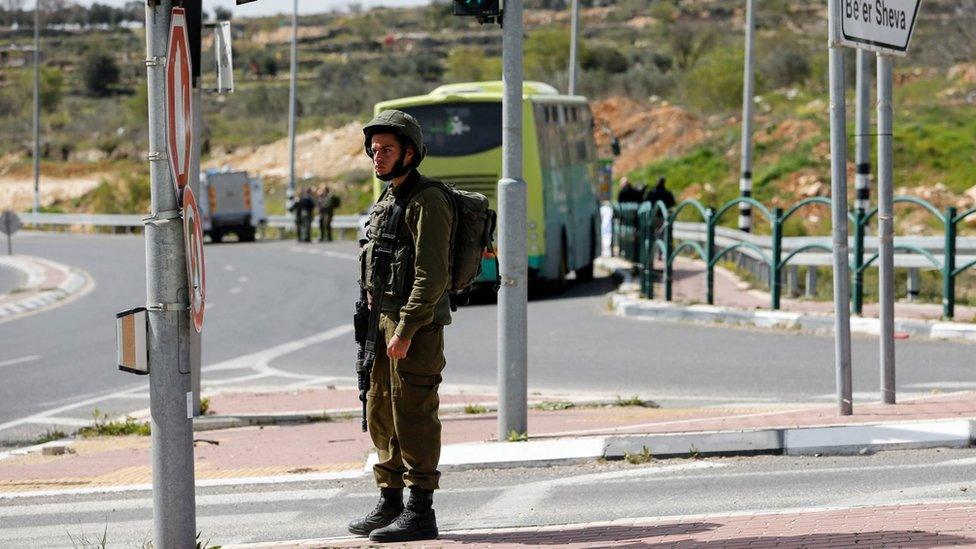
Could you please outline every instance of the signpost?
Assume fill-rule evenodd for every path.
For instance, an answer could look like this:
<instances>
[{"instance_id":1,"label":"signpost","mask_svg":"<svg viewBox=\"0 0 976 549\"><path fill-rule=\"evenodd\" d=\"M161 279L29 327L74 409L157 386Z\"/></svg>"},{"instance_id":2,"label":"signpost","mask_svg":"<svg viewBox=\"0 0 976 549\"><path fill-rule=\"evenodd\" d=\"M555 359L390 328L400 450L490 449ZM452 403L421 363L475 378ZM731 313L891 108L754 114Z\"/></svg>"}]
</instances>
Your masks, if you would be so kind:
<instances>
[{"instance_id":1,"label":"signpost","mask_svg":"<svg viewBox=\"0 0 976 549\"><path fill-rule=\"evenodd\" d=\"M893 228L893 158L892 55L906 56L921 0L833 0L830 6L831 26L831 80L835 79L833 57L838 45L877 52L878 180L879 291L880 349L881 392L883 403L895 404L894 301ZM836 133L842 137L844 132L843 107L836 127L832 116L832 144ZM832 164L838 164L847 144L841 149L832 149ZM835 207L839 202L838 191L846 198L846 188L840 189L834 186ZM835 215L835 254L838 241L838 220ZM831 106L837 100L832 82ZM841 312L838 297L835 290L838 318ZM843 86L838 100L843 106ZM844 241L846 245L846 219L844 224ZM849 325L847 350L849 362ZM846 385L849 392L849 371ZM835 284L839 275L835 271Z\"/></svg>"},{"instance_id":2,"label":"signpost","mask_svg":"<svg viewBox=\"0 0 976 549\"><path fill-rule=\"evenodd\" d=\"M172 176L178 198L181 190L189 183L193 137L192 68L188 36L186 13L183 8L173 8L169 34L169 43L166 60L166 119L167 149Z\"/></svg>"},{"instance_id":3,"label":"signpost","mask_svg":"<svg viewBox=\"0 0 976 549\"><path fill-rule=\"evenodd\" d=\"M187 187L183 194L183 208L184 238L186 250L186 257L188 284L188 290L190 298L190 315L196 332L201 334L203 325L205 302L206 286L205 267L203 251L203 237L198 206L191 188Z\"/></svg>"},{"instance_id":4,"label":"signpost","mask_svg":"<svg viewBox=\"0 0 976 549\"><path fill-rule=\"evenodd\" d=\"M22 227L21 221L15 212L8 210L0 213L0 232L2 232L6 235L7 243L8 255L12 255L12 244L11 239L12 235Z\"/></svg>"}]
</instances>

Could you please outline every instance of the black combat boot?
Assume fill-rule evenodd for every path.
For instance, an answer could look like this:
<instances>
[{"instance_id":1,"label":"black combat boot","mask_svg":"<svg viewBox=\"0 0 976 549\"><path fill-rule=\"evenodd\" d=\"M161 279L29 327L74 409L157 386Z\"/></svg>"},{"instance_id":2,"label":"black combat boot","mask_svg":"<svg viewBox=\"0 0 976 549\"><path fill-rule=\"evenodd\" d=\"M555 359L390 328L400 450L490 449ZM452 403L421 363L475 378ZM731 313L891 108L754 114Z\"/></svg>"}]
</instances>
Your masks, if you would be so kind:
<instances>
[{"instance_id":1,"label":"black combat boot","mask_svg":"<svg viewBox=\"0 0 976 549\"><path fill-rule=\"evenodd\" d=\"M387 526L394 522L404 509L402 488L381 488L380 498L374 510L363 518L357 519L349 523L348 530L355 535L367 536L373 531Z\"/></svg>"},{"instance_id":2,"label":"black combat boot","mask_svg":"<svg viewBox=\"0 0 976 549\"><path fill-rule=\"evenodd\" d=\"M432 499L433 491L413 486L410 490L410 495L405 508L391 525L373 531L369 537L370 541L381 542L399 542L434 539L438 538L438 532L434 510L432 508Z\"/></svg>"}]
</instances>

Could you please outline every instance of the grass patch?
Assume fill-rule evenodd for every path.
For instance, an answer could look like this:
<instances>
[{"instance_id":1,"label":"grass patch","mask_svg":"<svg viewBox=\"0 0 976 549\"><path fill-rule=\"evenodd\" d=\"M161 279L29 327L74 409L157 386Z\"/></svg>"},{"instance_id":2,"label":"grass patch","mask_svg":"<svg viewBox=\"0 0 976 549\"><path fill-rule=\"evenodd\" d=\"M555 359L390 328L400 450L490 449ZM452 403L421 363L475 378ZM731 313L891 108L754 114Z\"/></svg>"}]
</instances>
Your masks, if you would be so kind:
<instances>
[{"instance_id":1,"label":"grass patch","mask_svg":"<svg viewBox=\"0 0 976 549\"><path fill-rule=\"evenodd\" d=\"M637 394L626 399L618 395L614 404L615 406L626 407L637 407L658 408L659 406L654 402L641 399Z\"/></svg>"},{"instance_id":2,"label":"grass patch","mask_svg":"<svg viewBox=\"0 0 976 549\"><path fill-rule=\"evenodd\" d=\"M551 411L564 410L572 408L575 406L573 402L567 401L544 401L544 402L534 405L533 408L538 410Z\"/></svg>"},{"instance_id":3,"label":"grass patch","mask_svg":"<svg viewBox=\"0 0 976 549\"><path fill-rule=\"evenodd\" d=\"M35 438L32 442L32 444L42 444L53 441L62 439L67 437L67 435L63 430L59 429L49 429L44 433Z\"/></svg>"},{"instance_id":4,"label":"grass patch","mask_svg":"<svg viewBox=\"0 0 976 549\"><path fill-rule=\"evenodd\" d=\"M98 436L126 436L131 435L146 436L150 436L150 426L148 422L140 422L131 417L127 417L123 420L110 420L107 414L102 413L97 409L93 412L94 420L94 424L90 426L79 429L76 434L86 438Z\"/></svg>"},{"instance_id":5,"label":"grass patch","mask_svg":"<svg viewBox=\"0 0 976 549\"><path fill-rule=\"evenodd\" d=\"M633 465L649 463L653 459L653 455L647 446L642 446L642 450L636 453L626 452L624 454L624 460L628 463Z\"/></svg>"},{"instance_id":6,"label":"grass patch","mask_svg":"<svg viewBox=\"0 0 976 549\"><path fill-rule=\"evenodd\" d=\"M528 441L528 437L527 433L520 433L514 430L511 430L508 435L507 440L509 442L523 442Z\"/></svg>"},{"instance_id":7,"label":"grass patch","mask_svg":"<svg viewBox=\"0 0 976 549\"><path fill-rule=\"evenodd\" d=\"M488 408L480 404L466 404L463 410L465 414L484 414L489 412Z\"/></svg>"}]
</instances>

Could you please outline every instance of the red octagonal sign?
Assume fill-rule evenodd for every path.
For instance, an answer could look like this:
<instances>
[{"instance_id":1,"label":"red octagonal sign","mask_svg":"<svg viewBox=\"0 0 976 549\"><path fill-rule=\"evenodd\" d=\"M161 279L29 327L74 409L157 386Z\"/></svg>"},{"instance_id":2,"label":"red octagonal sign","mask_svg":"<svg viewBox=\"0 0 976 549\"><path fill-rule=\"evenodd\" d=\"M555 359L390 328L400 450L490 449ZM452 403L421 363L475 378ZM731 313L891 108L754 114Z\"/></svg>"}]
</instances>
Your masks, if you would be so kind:
<instances>
[{"instance_id":1,"label":"red octagonal sign","mask_svg":"<svg viewBox=\"0 0 976 549\"><path fill-rule=\"evenodd\" d=\"M190 162L192 146L192 121L191 64L185 10L176 6L172 11L166 67L167 146L174 184L177 192L177 197L181 199L181 190L187 185L190 175Z\"/></svg>"}]
</instances>

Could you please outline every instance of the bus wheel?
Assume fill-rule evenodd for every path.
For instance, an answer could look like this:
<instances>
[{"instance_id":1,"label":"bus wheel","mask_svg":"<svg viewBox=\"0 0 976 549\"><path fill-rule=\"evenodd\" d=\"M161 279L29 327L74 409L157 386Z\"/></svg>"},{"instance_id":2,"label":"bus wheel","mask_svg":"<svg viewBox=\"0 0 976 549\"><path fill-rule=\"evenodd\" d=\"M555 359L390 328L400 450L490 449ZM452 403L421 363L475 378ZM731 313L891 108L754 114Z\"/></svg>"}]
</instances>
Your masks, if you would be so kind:
<instances>
[{"instance_id":1,"label":"bus wheel","mask_svg":"<svg viewBox=\"0 0 976 549\"><path fill-rule=\"evenodd\" d=\"M584 282L588 282L594 280L594 264L596 256L596 239L593 227L591 226L590 240L589 261L586 265L576 269L576 280Z\"/></svg>"},{"instance_id":2,"label":"bus wheel","mask_svg":"<svg viewBox=\"0 0 976 549\"><path fill-rule=\"evenodd\" d=\"M553 289L557 293L564 293L568 288L567 276L569 271L568 267L567 248L565 234L562 239L559 265Z\"/></svg>"},{"instance_id":3,"label":"bus wheel","mask_svg":"<svg viewBox=\"0 0 976 549\"><path fill-rule=\"evenodd\" d=\"M213 243L221 243L223 236L223 232L219 230L215 230L211 231L211 239Z\"/></svg>"}]
</instances>

